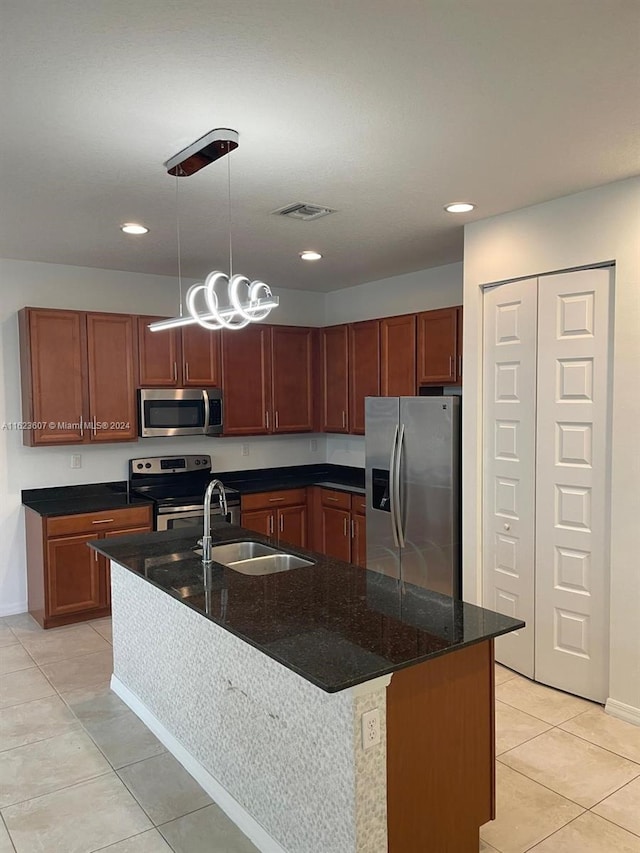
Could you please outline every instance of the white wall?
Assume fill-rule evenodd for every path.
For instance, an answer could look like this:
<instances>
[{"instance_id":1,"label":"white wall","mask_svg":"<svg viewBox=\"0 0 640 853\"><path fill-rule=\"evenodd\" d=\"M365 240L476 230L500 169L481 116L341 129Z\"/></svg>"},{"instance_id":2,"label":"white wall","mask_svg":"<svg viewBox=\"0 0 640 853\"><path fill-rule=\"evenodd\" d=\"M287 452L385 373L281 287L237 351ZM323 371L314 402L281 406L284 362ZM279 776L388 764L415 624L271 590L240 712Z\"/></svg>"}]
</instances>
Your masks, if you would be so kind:
<instances>
[{"instance_id":1,"label":"white wall","mask_svg":"<svg viewBox=\"0 0 640 853\"><path fill-rule=\"evenodd\" d=\"M640 454L638 444L640 417L640 396L638 392L640 372L640 179L633 178L465 226L464 293L464 332L465 374L463 420L463 583L465 600L481 603L482 585L481 539L482 385L482 306L481 285L610 261L615 261L614 358L612 401L611 570L610 698L637 711L640 722L640 572L638 568L640 492Z\"/></svg>"},{"instance_id":2,"label":"white wall","mask_svg":"<svg viewBox=\"0 0 640 853\"><path fill-rule=\"evenodd\" d=\"M325 325L343 323L435 309L462 304L463 290L463 274L462 263L455 263L367 283L326 294Z\"/></svg>"},{"instance_id":3,"label":"white wall","mask_svg":"<svg viewBox=\"0 0 640 853\"><path fill-rule=\"evenodd\" d=\"M139 455L160 455L170 450L165 439L143 439L136 443L115 444L102 447L29 448L23 446L20 432L2 429L2 424L21 420L17 311L25 305L132 313L173 314L177 309L177 286L174 278L49 264L5 260L0 263L0 473L0 615L24 611L26 607L26 580L24 519L20 494L22 489L127 479L127 459ZM317 451L310 451L310 437L258 437L247 440L195 438L171 442L171 452L209 452L219 470L231 470L322 462L325 458L325 438L319 435ZM321 325L324 318L324 294L273 289L281 298L281 306L272 320L281 324ZM82 452L82 469L72 470L68 467L72 451ZM241 456L241 444L249 444L250 457Z\"/></svg>"}]
</instances>

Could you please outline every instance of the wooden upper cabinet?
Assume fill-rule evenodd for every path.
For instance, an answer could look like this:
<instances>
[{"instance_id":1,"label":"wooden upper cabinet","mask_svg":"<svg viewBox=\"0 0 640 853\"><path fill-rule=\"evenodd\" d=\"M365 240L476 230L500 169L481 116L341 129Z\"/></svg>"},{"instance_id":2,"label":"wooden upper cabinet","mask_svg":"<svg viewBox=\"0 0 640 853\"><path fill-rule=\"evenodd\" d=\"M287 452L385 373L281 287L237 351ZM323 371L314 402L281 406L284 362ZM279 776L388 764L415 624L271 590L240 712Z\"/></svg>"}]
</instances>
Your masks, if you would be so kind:
<instances>
[{"instance_id":1,"label":"wooden upper cabinet","mask_svg":"<svg viewBox=\"0 0 640 853\"><path fill-rule=\"evenodd\" d=\"M349 328L349 420L350 432L356 434L365 434L365 413L364 400L366 396L378 396L380 392L380 322L375 320L351 324Z\"/></svg>"},{"instance_id":2,"label":"wooden upper cabinet","mask_svg":"<svg viewBox=\"0 0 640 853\"><path fill-rule=\"evenodd\" d=\"M380 324L381 362L381 384L380 393L384 396L414 396L417 390L416 375L416 314L381 319Z\"/></svg>"},{"instance_id":3,"label":"wooden upper cabinet","mask_svg":"<svg viewBox=\"0 0 640 853\"><path fill-rule=\"evenodd\" d=\"M221 331L207 330L196 324L182 328L182 384L186 387L219 387L221 383Z\"/></svg>"},{"instance_id":4,"label":"wooden upper cabinet","mask_svg":"<svg viewBox=\"0 0 640 853\"><path fill-rule=\"evenodd\" d=\"M456 384L459 380L461 355L458 345L458 307L454 307L420 313L417 317L418 327L418 384Z\"/></svg>"},{"instance_id":5,"label":"wooden upper cabinet","mask_svg":"<svg viewBox=\"0 0 640 853\"><path fill-rule=\"evenodd\" d=\"M313 431L313 403L312 399L313 385L312 357L313 351L313 329L301 327L273 326L271 330L272 404L273 416L270 431L278 433Z\"/></svg>"},{"instance_id":6,"label":"wooden upper cabinet","mask_svg":"<svg viewBox=\"0 0 640 853\"><path fill-rule=\"evenodd\" d=\"M180 342L180 329L174 329L152 332L148 327L149 323L162 318L153 316L137 316L139 376L140 387L180 387L182 378L180 368L181 363Z\"/></svg>"},{"instance_id":7,"label":"wooden upper cabinet","mask_svg":"<svg viewBox=\"0 0 640 853\"><path fill-rule=\"evenodd\" d=\"M89 441L94 442L111 442L137 440L135 359L135 341L134 321L131 316L116 314L86 314L87 337L89 408Z\"/></svg>"},{"instance_id":8,"label":"wooden upper cabinet","mask_svg":"<svg viewBox=\"0 0 640 853\"><path fill-rule=\"evenodd\" d=\"M86 395L86 328L85 315L79 312L50 309L24 308L19 314L23 421L39 425L23 431L23 443L31 446L82 443L86 440L84 422L87 418Z\"/></svg>"},{"instance_id":9,"label":"wooden upper cabinet","mask_svg":"<svg viewBox=\"0 0 640 853\"><path fill-rule=\"evenodd\" d=\"M349 328L346 324L321 329L322 398L323 402L322 423L322 430L326 432L341 433L349 432L348 416L349 412Z\"/></svg>"},{"instance_id":10,"label":"wooden upper cabinet","mask_svg":"<svg viewBox=\"0 0 640 853\"><path fill-rule=\"evenodd\" d=\"M253 435L270 433L272 424L271 404L271 327L255 323L240 330L222 332L222 371L224 435Z\"/></svg>"}]
</instances>

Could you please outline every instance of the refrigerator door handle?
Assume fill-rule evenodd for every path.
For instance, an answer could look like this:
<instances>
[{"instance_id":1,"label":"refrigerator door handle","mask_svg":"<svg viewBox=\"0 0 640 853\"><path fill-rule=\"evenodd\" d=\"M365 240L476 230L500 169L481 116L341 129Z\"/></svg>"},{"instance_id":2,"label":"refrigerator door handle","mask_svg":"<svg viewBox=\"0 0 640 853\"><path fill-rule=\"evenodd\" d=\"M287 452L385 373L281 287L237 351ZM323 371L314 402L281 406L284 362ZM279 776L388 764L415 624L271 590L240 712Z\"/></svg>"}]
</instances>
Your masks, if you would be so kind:
<instances>
[{"instance_id":1,"label":"refrigerator door handle","mask_svg":"<svg viewBox=\"0 0 640 853\"><path fill-rule=\"evenodd\" d=\"M405 548L405 540L402 519L401 496L400 480L401 476L401 465L403 449L403 442L405 429L405 425L401 424L398 436L394 464L395 468L393 478L393 504L395 513L398 544L400 548Z\"/></svg>"},{"instance_id":2,"label":"refrigerator door handle","mask_svg":"<svg viewBox=\"0 0 640 853\"><path fill-rule=\"evenodd\" d=\"M396 496L395 479L395 463L397 451L398 432L399 430L398 425L396 424L391 447L389 466L389 491L391 524L394 542L395 547L400 548L398 534L398 525L396 511Z\"/></svg>"}]
</instances>

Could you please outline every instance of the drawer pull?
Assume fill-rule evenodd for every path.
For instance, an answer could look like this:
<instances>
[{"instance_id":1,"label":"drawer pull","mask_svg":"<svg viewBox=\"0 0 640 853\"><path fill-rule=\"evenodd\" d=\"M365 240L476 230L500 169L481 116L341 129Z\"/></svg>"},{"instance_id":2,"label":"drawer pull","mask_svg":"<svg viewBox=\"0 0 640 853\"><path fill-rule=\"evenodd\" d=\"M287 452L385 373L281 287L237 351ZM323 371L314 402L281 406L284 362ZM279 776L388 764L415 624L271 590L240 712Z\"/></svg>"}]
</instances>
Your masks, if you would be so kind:
<instances>
[{"instance_id":1,"label":"drawer pull","mask_svg":"<svg viewBox=\"0 0 640 853\"><path fill-rule=\"evenodd\" d=\"M114 518L108 518L110 519L94 520L90 523L95 524L109 523L114 522Z\"/></svg>"},{"instance_id":2,"label":"drawer pull","mask_svg":"<svg viewBox=\"0 0 640 853\"><path fill-rule=\"evenodd\" d=\"M331 497L327 496L324 499L327 501L338 502L339 499L335 497Z\"/></svg>"},{"instance_id":3,"label":"drawer pull","mask_svg":"<svg viewBox=\"0 0 640 853\"><path fill-rule=\"evenodd\" d=\"M276 502L285 500L285 497L273 497L268 499L271 502Z\"/></svg>"}]
</instances>

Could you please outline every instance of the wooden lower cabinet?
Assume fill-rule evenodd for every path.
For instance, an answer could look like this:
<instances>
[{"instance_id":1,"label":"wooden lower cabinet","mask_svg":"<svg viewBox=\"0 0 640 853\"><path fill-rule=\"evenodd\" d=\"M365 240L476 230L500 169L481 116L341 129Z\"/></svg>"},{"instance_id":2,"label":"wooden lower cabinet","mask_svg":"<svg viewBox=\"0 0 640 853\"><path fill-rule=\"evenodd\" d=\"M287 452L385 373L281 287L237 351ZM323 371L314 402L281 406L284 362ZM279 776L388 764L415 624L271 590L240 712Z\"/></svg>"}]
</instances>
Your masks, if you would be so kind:
<instances>
[{"instance_id":1,"label":"wooden lower cabinet","mask_svg":"<svg viewBox=\"0 0 640 853\"><path fill-rule=\"evenodd\" d=\"M366 559L367 555L366 546L366 500L364 496L353 494L351 497L351 533L352 539L351 558L351 562L363 568L366 568Z\"/></svg>"},{"instance_id":2,"label":"wooden lower cabinet","mask_svg":"<svg viewBox=\"0 0 640 853\"><path fill-rule=\"evenodd\" d=\"M321 552L326 555L347 562L351 562L351 532L350 528L351 520L350 511L324 505L321 508Z\"/></svg>"},{"instance_id":3,"label":"wooden lower cabinet","mask_svg":"<svg viewBox=\"0 0 640 853\"><path fill-rule=\"evenodd\" d=\"M106 606L103 596L101 580L101 569L97 553L86 546L88 542L96 537L92 534L88 535L65 537L48 541L47 558L48 569L47 576L48 614L50 618L61 617L93 610L98 610Z\"/></svg>"},{"instance_id":4,"label":"wooden lower cabinet","mask_svg":"<svg viewBox=\"0 0 640 853\"><path fill-rule=\"evenodd\" d=\"M241 500L241 527L272 537L285 544L306 548L307 540L307 489L286 489L243 496Z\"/></svg>"},{"instance_id":5,"label":"wooden lower cabinet","mask_svg":"<svg viewBox=\"0 0 640 853\"><path fill-rule=\"evenodd\" d=\"M42 516L27 507L25 512L27 557L28 593L28 607L31 614L42 627L49 628L110 615L110 563L86 544L91 540L112 536L152 531L151 506L140 506L135 508L51 517Z\"/></svg>"}]
</instances>

